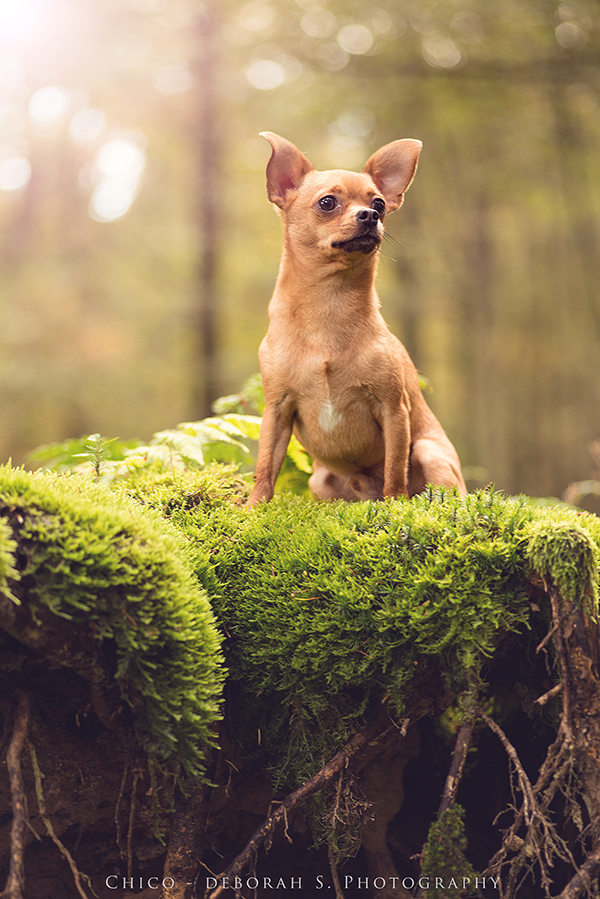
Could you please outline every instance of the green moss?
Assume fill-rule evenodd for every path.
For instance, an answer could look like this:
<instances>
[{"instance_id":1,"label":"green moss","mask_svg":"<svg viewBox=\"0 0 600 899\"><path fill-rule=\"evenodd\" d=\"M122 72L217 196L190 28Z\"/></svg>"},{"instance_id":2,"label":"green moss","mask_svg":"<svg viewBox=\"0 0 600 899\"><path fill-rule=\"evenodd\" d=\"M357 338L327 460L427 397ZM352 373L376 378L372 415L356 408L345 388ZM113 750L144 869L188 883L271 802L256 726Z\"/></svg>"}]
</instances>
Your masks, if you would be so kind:
<instances>
[{"instance_id":1,"label":"green moss","mask_svg":"<svg viewBox=\"0 0 600 899\"><path fill-rule=\"evenodd\" d=\"M398 712L404 709L416 681L433 668L459 693L477 673L482 659L492 654L501 634L526 628L530 610L523 574L525 554L517 535L536 513L524 502L510 502L489 492L465 499L439 489L408 502L318 504L295 497L280 497L252 512L227 502L175 503L168 508L172 522L186 534L193 546L197 576L209 594L226 636L224 647L230 672L230 713L236 727L255 737L260 729L263 745L273 750L281 777L308 778L373 708L386 701Z\"/></svg>"},{"instance_id":2,"label":"green moss","mask_svg":"<svg viewBox=\"0 0 600 899\"><path fill-rule=\"evenodd\" d=\"M0 593L14 600L14 598L8 588L8 583L9 579L14 580L19 576L14 565L14 552L16 548L16 543L12 538L11 528L0 518Z\"/></svg>"},{"instance_id":3,"label":"green moss","mask_svg":"<svg viewBox=\"0 0 600 899\"><path fill-rule=\"evenodd\" d=\"M206 509L232 504L242 507L251 489L248 479L238 473L236 466L215 464L201 471L181 470L167 471L159 467L137 470L133 470L127 478L111 484L111 488L116 494L130 497L143 505L155 509L166 517L170 517L172 513L180 509L192 509L200 506Z\"/></svg>"},{"instance_id":4,"label":"green moss","mask_svg":"<svg viewBox=\"0 0 600 899\"><path fill-rule=\"evenodd\" d=\"M219 637L205 592L200 589L189 567L187 543L164 518L78 476L27 473L0 467L0 536L6 535L8 524L17 543L20 574L19 596L35 617L36 609L47 609L55 619L76 623L92 635L111 668L115 685L134 712L136 732L144 749L156 760L180 763L189 774L201 774L204 748L214 742L213 723L218 720L223 673Z\"/></svg>"},{"instance_id":5,"label":"green moss","mask_svg":"<svg viewBox=\"0 0 600 899\"><path fill-rule=\"evenodd\" d=\"M480 682L482 665L508 633L523 632L530 626L531 611L529 573L540 563L539 546L543 541L545 559L560 559L571 546L586 547L586 575L582 576L581 553L575 566L563 565L562 587L589 593L595 602L594 548L600 541L600 530L585 516L533 507L525 498L513 500L487 490L463 498L438 488L412 500L377 503L317 503L286 495L250 511L232 502L227 490L190 491L187 500L174 483L177 500L160 505L191 542L197 576L209 594L225 636L224 648L229 669L229 714L232 725L247 739L260 740L280 777L299 781L308 777L335 752L350 733L385 701L399 714L421 699L422 684L438 684L437 700L443 702L444 687L453 697ZM135 492L144 497L143 481L137 481Z\"/></svg>"},{"instance_id":6,"label":"green moss","mask_svg":"<svg viewBox=\"0 0 600 899\"><path fill-rule=\"evenodd\" d=\"M107 487L96 487L84 478L35 476L5 470L0 480L3 514L14 525L14 508L27 511L17 537L27 560L21 573L34 579L27 600L50 609L55 616L94 621L99 639L117 647L116 681L134 710L139 734L148 750L163 758L178 757L193 769L194 745L210 740L210 722L215 719L222 675L218 660L218 640L201 586L209 597L221 629L228 668L228 715L230 727L246 745L260 743L278 778L298 782L308 778L337 751L347 736L384 706L398 716L427 701L433 713L477 685L484 691L484 669L502 641L531 627L531 574L551 578L564 593L596 609L599 520L560 509L539 509L526 501L483 491L464 497L436 488L412 500L371 503L316 503L288 494L250 511L242 506L248 488L231 467L218 466L196 473L146 469Z\"/></svg>"},{"instance_id":7,"label":"green moss","mask_svg":"<svg viewBox=\"0 0 600 899\"><path fill-rule=\"evenodd\" d=\"M555 585L565 597L584 607L588 613L595 615L597 611L598 573L600 534L600 521L592 516L566 511L548 510L531 523L524 533L526 544L526 555L535 573Z\"/></svg>"},{"instance_id":8,"label":"green moss","mask_svg":"<svg viewBox=\"0 0 600 899\"><path fill-rule=\"evenodd\" d=\"M465 857L464 852L468 846L464 830L464 810L460 805L456 804L441 815L440 819L431 825L426 843L423 850L421 881L425 880L430 884L426 894L433 899L445 899L456 896L468 897L478 895L479 891L474 887L478 875ZM436 880L445 884L442 888L435 888Z\"/></svg>"}]
</instances>

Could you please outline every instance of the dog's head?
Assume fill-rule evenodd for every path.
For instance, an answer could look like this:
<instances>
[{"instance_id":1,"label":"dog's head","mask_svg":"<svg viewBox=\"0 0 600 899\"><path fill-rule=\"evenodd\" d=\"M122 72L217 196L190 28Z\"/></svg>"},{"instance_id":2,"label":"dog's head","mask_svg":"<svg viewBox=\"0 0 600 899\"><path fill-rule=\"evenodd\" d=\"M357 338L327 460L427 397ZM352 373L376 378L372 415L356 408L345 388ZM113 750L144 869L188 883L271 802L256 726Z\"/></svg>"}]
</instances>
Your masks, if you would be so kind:
<instances>
[{"instance_id":1,"label":"dog's head","mask_svg":"<svg viewBox=\"0 0 600 899\"><path fill-rule=\"evenodd\" d=\"M356 253L368 255L375 253L382 241L386 214L399 208L414 177L422 144L416 140L408 139L395 141L383 147L371 156L361 173L338 170L318 172L306 157L290 142L270 132L262 132L271 145L272 153L267 168L267 190L269 199L280 209L286 228L286 238L307 249L321 251L327 258L345 256L348 260Z\"/></svg>"}]
</instances>

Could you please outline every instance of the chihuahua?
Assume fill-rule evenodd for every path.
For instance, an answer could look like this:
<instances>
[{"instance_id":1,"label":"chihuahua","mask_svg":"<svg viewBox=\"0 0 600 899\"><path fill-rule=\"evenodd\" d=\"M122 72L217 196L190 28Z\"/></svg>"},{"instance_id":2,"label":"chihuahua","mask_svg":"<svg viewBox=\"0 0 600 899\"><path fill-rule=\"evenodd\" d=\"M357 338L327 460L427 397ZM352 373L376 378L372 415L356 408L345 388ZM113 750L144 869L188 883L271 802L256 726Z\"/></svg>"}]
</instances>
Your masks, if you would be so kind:
<instances>
[{"instance_id":1,"label":"chihuahua","mask_svg":"<svg viewBox=\"0 0 600 899\"><path fill-rule=\"evenodd\" d=\"M249 507L270 499L293 431L315 462L308 486L316 499L373 500L388 497L410 497L422 491L428 483L466 491L456 451L422 396L417 371L403 345L388 329L379 310L380 303L375 288L375 275L386 215L400 207L415 174L422 143L411 139L393 141L372 154L361 174L340 170L319 172L293 144L275 134L263 132L273 151L267 166L267 198L280 210L284 231L281 264L269 311L270 325L258 351L266 404L261 426L255 484L247 503Z\"/></svg>"}]
</instances>

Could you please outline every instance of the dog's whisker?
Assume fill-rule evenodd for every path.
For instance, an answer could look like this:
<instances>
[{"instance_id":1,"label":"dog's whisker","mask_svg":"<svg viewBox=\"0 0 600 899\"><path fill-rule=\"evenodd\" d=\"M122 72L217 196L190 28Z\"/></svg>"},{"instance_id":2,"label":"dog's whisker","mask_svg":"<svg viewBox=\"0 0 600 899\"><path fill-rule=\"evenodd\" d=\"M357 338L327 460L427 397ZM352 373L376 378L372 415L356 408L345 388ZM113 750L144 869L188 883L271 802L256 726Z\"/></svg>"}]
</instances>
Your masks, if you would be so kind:
<instances>
[{"instance_id":1,"label":"dog's whisker","mask_svg":"<svg viewBox=\"0 0 600 899\"><path fill-rule=\"evenodd\" d=\"M388 232L384 232L384 240L392 244L395 248L399 250L403 248L403 244L394 236Z\"/></svg>"},{"instance_id":2,"label":"dog's whisker","mask_svg":"<svg viewBox=\"0 0 600 899\"><path fill-rule=\"evenodd\" d=\"M380 255L383 256L391 261L395 263L397 263L398 260L393 256L392 256L388 253L380 249Z\"/></svg>"}]
</instances>

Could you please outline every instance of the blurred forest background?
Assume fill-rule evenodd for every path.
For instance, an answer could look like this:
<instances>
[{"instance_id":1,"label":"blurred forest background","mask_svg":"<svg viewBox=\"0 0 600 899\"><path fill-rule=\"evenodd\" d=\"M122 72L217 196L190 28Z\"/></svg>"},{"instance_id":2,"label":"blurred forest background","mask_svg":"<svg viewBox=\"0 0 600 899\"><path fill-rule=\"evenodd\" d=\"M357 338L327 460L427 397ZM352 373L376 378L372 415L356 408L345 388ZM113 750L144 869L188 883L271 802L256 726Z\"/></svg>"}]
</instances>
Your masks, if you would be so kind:
<instances>
[{"instance_id":1,"label":"blurred forest background","mask_svg":"<svg viewBox=\"0 0 600 899\"><path fill-rule=\"evenodd\" d=\"M280 224L264 193L264 170L270 149L257 132L272 130L296 143L318 168L360 168L377 147L396 138L415 137L424 141L419 172L402 209L390 219L378 283L385 317L434 389L428 399L459 450L471 486L492 481L505 491L559 496L570 482L590 476L589 443L600 435L600 5L596 0L208 0L0 0L0 458L19 463L38 444L90 433L147 439L153 431L205 416L214 397L235 392L255 370L280 252Z\"/></svg>"}]
</instances>

